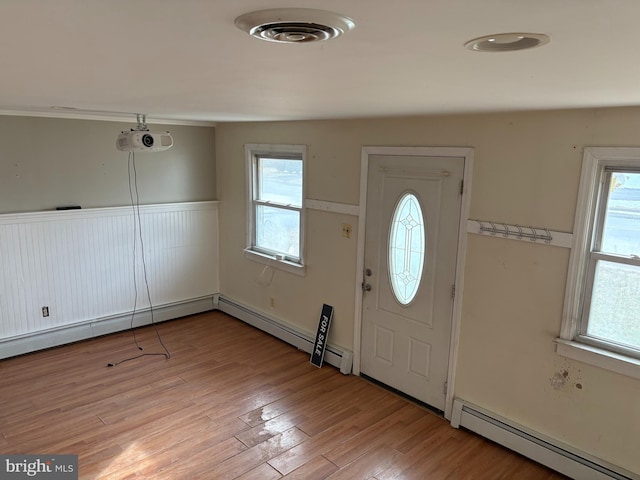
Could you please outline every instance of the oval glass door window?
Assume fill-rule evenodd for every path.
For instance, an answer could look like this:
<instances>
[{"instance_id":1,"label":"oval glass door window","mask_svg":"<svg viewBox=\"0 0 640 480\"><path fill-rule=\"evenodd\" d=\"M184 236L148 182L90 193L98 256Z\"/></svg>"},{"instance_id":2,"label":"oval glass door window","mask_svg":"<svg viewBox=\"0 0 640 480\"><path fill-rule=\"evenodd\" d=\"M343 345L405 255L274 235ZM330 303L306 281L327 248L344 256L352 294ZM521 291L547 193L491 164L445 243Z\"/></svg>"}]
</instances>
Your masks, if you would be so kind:
<instances>
[{"instance_id":1,"label":"oval glass door window","mask_svg":"<svg viewBox=\"0 0 640 480\"><path fill-rule=\"evenodd\" d=\"M412 193L406 192L401 197L396 206L391 220L388 257L390 281L393 292L398 302L404 305L411 303L417 293L422 275L426 248L426 239L423 214L418 198Z\"/></svg>"}]
</instances>

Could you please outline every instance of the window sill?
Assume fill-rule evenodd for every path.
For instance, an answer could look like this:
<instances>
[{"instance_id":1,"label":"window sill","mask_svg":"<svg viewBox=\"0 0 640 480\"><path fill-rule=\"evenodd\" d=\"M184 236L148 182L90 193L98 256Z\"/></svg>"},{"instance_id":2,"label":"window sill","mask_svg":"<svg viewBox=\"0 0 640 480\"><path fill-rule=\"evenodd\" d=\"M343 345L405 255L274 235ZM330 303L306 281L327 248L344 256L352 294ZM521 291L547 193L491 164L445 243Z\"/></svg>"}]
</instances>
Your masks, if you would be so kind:
<instances>
[{"instance_id":1,"label":"window sill","mask_svg":"<svg viewBox=\"0 0 640 480\"><path fill-rule=\"evenodd\" d=\"M306 272L306 266L284 260L280 260L274 256L254 251L248 248L244 250L245 258L262 264L264 265L300 276L305 276Z\"/></svg>"},{"instance_id":2,"label":"window sill","mask_svg":"<svg viewBox=\"0 0 640 480\"><path fill-rule=\"evenodd\" d=\"M556 338L556 351L559 355L591 365L612 371L627 376L640 380L640 360L600 348L568 340Z\"/></svg>"}]
</instances>

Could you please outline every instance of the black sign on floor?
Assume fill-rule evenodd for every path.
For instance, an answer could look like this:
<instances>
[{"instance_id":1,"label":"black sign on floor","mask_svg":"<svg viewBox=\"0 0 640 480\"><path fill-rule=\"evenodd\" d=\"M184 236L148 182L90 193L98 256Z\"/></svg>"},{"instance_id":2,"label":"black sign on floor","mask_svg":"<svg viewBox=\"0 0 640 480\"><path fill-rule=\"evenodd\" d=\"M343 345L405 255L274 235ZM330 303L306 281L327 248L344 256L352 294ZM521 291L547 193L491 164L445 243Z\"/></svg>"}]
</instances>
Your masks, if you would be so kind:
<instances>
[{"instance_id":1,"label":"black sign on floor","mask_svg":"<svg viewBox=\"0 0 640 480\"><path fill-rule=\"evenodd\" d=\"M310 363L318 367L318 368L322 367L329 330L329 329L333 315L333 307L324 303L323 305L315 341L311 357Z\"/></svg>"}]
</instances>

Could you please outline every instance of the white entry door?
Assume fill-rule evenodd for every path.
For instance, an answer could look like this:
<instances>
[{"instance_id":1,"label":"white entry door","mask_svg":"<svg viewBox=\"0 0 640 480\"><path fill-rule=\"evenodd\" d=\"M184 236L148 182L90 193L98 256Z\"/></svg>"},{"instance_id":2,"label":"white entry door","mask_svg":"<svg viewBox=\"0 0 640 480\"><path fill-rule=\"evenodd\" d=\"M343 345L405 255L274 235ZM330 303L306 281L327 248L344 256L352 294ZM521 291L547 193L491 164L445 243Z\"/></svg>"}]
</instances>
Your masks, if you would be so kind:
<instances>
[{"instance_id":1,"label":"white entry door","mask_svg":"<svg viewBox=\"0 0 640 480\"><path fill-rule=\"evenodd\" d=\"M459 224L464 158L446 157L370 155L369 160L366 215L361 350L361 372L366 375L441 410L445 408L445 384L447 377Z\"/></svg>"}]
</instances>

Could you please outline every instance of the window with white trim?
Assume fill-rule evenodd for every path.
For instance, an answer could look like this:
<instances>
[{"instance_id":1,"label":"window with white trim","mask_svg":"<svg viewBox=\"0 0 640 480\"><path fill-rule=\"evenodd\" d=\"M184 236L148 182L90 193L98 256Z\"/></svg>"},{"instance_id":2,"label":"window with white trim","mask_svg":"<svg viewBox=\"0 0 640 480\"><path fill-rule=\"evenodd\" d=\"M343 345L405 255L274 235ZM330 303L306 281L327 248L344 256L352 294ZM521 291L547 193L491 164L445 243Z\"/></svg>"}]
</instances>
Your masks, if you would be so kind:
<instances>
[{"instance_id":1,"label":"window with white trim","mask_svg":"<svg viewBox=\"0 0 640 480\"><path fill-rule=\"evenodd\" d=\"M291 267L303 267L304 214L303 202L304 196L304 168L306 153L306 146L294 145L246 145L248 179L249 207L248 243L246 252L254 260L287 264Z\"/></svg>"},{"instance_id":2,"label":"window with white trim","mask_svg":"<svg viewBox=\"0 0 640 480\"><path fill-rule=\"evenodd\" d=\"M574 245L571 258L564 317L559 351L567 352L572 348L582 350L577 358L606 368L598 358L607 356L618 364L625 362L640 367L640 148L586 148L585 152L574 233ZM630 367L624 367L622 373L626 373ZM613 364L611 360L602 360L606 363ZM640 375L637 371L633 376ZM586 357L592 357L590 362Z\"/></svg>"}]
</instances>

